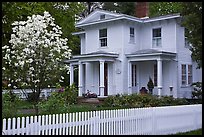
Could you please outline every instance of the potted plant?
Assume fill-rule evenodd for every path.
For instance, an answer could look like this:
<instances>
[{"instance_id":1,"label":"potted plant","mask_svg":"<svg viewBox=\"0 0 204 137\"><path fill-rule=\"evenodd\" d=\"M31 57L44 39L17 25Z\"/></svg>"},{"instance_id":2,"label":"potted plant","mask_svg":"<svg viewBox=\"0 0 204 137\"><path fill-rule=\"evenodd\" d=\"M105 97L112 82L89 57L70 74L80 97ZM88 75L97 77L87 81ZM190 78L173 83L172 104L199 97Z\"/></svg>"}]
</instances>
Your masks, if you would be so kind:
<instances>
[{"instance_id":1,"label":"potted plant","mask_svg":"<svg viewBox=\"0 0 204 137\"><path fill-rule=\"evenodd\" d=\"M148 89L150 94L152 94L154 86L153 82L150 76L149 79L149 80L147 84Z\"/></svg>"}]
</instances>

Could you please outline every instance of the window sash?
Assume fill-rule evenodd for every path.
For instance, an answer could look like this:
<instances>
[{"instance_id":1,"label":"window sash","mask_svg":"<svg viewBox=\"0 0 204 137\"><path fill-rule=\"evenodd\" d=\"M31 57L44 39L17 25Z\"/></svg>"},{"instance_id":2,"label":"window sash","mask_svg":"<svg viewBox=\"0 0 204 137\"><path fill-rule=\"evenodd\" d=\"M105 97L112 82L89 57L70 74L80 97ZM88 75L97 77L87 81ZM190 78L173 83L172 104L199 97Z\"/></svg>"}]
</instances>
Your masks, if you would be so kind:
<instances>
[{"instance_id":1,"label":"window sash","mask_svg":"<svg viewBox=\"0 0 204 137\"><path fill-rule=\"evenodd\" d=\"M130 41L131 43L135 42L135 39L134 28L130 27Z\"/></svg>"},{"instance_id":2,"label":"window sash","mask_svg":"<svg viewBox=\"0 0 204 137\"><path fill-rule=\"evenodd\" d=\"M102 38L101 37L100 42L101 47L103 47L107 46L107 38Z\"/></svg>"},{"instance_id":3,"label":"window sash","mask_svg":"<svg viewBox=\"0 0 204 137\"><path fill-rule=\"evenodd\" d=\"M103 15L100 15L100 19L105 19L105 14L101 14Z\"/></svg>"},{"instance_id":4,"label":"window sash","mask_svg":"<svg viewBox=\"0 0 204 137\"><path fill-rule=\"evenodd\" d=\"M153 39L153 47L161 47L161 37L156 37L154 38Z\"/></svg>"},{"instance_id":5,"label":"window sash","mask_svg":"<svg viewBox=\"0 0 204 137\"><path fill-rule=\"evenodd\" d=\"M188 83L189 85L192 84L192 65L188 65Z\"/></svg>"},{"instance_id":6,"label":"window sash","mask_svg":"<svg viewBox=\"0 0 204 137\"><path fill-rule=\"evenodd\" d=\"M156 28L158 29L153 29L153 38L156 37L161 37L161 28Z\"/></svg>"},{"instance_id":7,"label":"window sash","mask_svg":"<svg viewBox=\"0 0 204 137\"><path fill-rule=\"evenodd\" d=\"M107 37L107 29L100 29L99 32L99 38L106 37Z\"/></svg>"},{"instance_id":8,"label":"window sash","mask_svg":"<svg viewBox=\"0 0 204 137\"><path fill-rule=\"evenodd\" d=\"M187 81L186 67L186 65L182 64L182 69L181 67L182 75L182 85L186 85Z\"/></svg>"}]
</instances>

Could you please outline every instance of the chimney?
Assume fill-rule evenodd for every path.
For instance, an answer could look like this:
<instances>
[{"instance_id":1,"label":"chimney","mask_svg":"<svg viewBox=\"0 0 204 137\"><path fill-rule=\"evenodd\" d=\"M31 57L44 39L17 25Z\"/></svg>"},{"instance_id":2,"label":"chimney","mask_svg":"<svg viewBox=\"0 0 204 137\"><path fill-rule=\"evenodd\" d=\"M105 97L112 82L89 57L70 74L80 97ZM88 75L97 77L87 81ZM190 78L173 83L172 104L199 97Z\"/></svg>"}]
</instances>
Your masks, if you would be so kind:
<instances>
[{"instance_id":1,"label":"chimney","mask_svg":"<svg viewBox=\"0 0 204 137\"><path fill-rule=\"evenodd\" d=\"M135 16L139 18L148 18L149 14L149 3L147 2L136 2L135 9Z\"/></svg>"}]
</instances>

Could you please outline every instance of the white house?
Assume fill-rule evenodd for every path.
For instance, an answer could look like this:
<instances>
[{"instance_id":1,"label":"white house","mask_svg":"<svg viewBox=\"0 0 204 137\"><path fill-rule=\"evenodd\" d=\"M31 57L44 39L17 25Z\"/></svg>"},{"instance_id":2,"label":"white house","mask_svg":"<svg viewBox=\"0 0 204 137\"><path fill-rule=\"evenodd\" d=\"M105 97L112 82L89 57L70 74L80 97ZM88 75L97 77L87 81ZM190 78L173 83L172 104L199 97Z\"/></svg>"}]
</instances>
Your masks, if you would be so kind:
<instances>
[{"instance_id":1,"label":"white house","mask_svg":"<svg viewBox=\"0 0 204 137\"><path fill-rule=\"evenodd\" d=\"M202 69L196 69L197 65L196 63L192 61L189 45L185 39L184 32L185 29L180 25L181 19L180 14L175 14L162 16L151 18L143 16L144 17L135 17L123 14L120 14L102 10L96 10L85 18L77 23L76 22L76 27L81 29L84 31L72 33L74 35L78 35L81 40L81 54L73 56L70 60L64 61L70 64L71 71L70 72L70 84L74 83L73 66L76 65L79 67L79 97L88 90L96 93L100 97L108 96L109 95L138 93L142 87L146 87L150 77L151 77L155 86L152 94L163 95L173 95L173 97L191 97L192 87L190 86L193 82L202 81Z\"/></svg>"}]
</instances>

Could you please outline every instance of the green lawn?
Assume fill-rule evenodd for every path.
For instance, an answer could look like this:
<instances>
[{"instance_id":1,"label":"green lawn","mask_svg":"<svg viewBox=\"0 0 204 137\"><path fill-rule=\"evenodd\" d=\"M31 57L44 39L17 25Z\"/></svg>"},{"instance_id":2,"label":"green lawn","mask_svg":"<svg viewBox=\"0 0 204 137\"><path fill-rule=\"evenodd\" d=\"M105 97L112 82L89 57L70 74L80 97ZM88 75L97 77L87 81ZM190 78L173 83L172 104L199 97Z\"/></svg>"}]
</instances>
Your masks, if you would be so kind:
<instances>
[{"instance_id":1,"label":"green lawn","mask_svg":"<svg viewBox=\"0 0 204 137\"><path fill-rule=\"evenodd\" d=\"M202 135L202 128L200 129L191 131L183 133L178 133L173 135Z\"/></svg>"}]
</instances>

